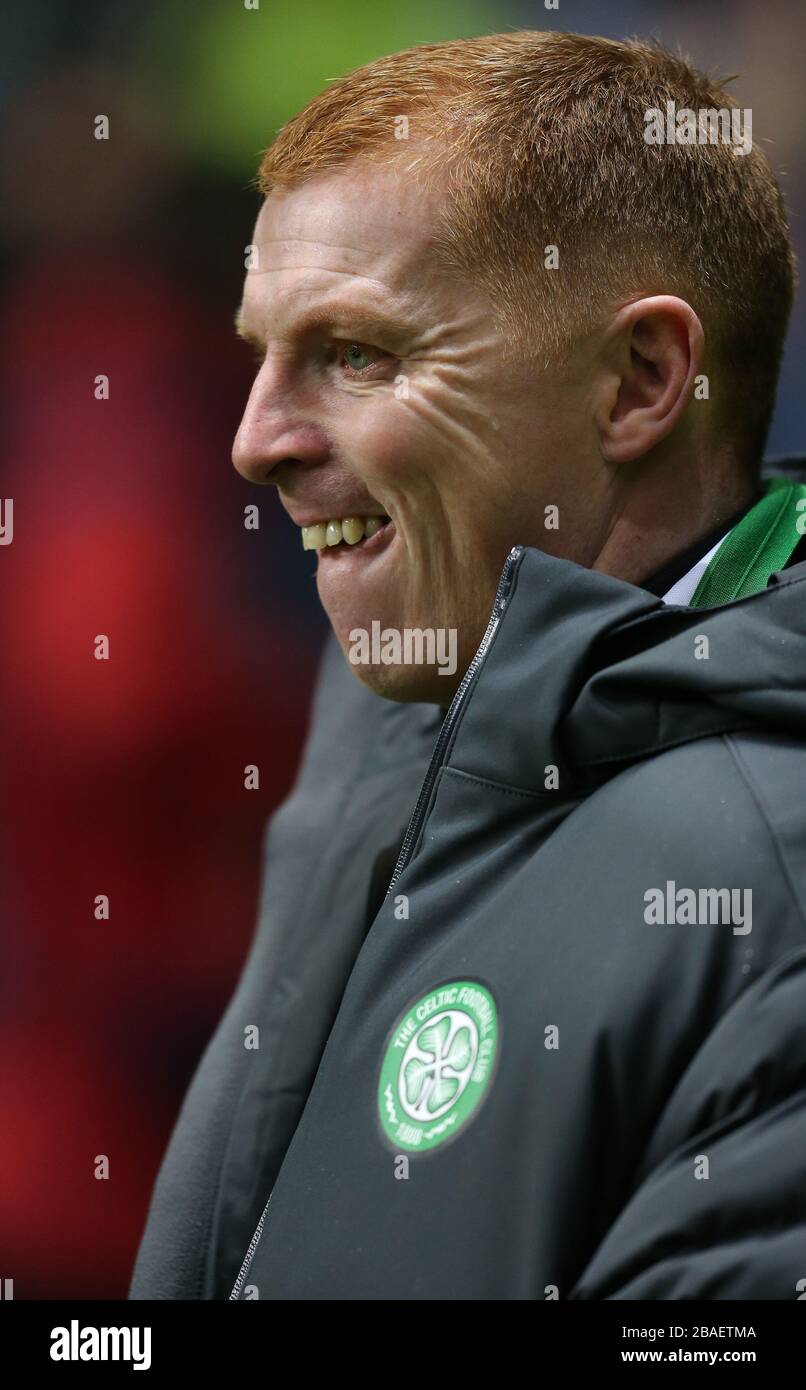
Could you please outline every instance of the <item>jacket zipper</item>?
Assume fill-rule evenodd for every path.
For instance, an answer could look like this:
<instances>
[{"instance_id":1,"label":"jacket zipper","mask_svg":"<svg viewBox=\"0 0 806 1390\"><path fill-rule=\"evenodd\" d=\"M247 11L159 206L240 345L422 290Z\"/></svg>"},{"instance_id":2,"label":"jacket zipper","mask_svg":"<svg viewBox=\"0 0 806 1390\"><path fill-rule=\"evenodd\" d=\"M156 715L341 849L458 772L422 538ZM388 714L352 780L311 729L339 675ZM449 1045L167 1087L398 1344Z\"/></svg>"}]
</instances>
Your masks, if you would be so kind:
<instances>
[{"instance_id":1,"label":"jacket zipper","mask_svg":"<svg viewBox=\"0 0 806 1390\"><path fill-rule=\"evenodd\" d=\"M509 552L500 577L490 618L480 645L473 658L449 707L440 729L428 769L415 806L386 895L388 896L407 863L422 824L432 788L460 709L472 684L476 677L497 630L509 595L515 565L525 547L518 544ZM247 1275L263 1231L272 1194L270 1193L229 1298L230 1301L237 1300Z\"/></svg>"},{"instance_id":2,"label":"jacket zipper","mask_svg":"<svg viewBox=\"0 0 806 1390\"><path fill-rule=\"evenodd\" d=\"M229 1301L237 1300L254 1256L255 1251L261 1237L269 1205L273 1191L270 1193L254 1233L232 1291L229 1296Z\"/></svg>"},{"instance_id":3,"label":"jacket zipper","mask_svg":"<svg viewBox=\"0 0 806 1390\"><path fill-rule=\"evenodd\" d=\"M513 547L506 559L498 585L491 615L480 645L452 700L440 729L428 769L401 847L400 853L386 895L388 897L409 859L423 822L427 806L435 780L460 709L484 659L499 625L511 586L514 568L524 548L521 544Z\"/></svg>"}]
</instances>

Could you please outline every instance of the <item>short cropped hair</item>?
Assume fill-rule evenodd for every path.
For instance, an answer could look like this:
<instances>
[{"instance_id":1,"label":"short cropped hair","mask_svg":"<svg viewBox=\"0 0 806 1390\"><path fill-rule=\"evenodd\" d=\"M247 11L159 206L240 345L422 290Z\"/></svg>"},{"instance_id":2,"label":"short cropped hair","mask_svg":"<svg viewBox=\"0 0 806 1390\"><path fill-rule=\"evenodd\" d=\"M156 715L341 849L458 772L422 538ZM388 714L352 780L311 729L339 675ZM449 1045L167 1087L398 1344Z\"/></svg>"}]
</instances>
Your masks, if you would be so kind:
<instances>
[{"instance_id":1,"label":"short cropped hair","mask_svg":"<svg viewBox=\"0 0 806 1390\"><path fill-rule=\"evenodd\" d=\"M418 46L383 57L336 79L278 131L258 170L258 185L265 195L358 160L401 161L426 180L441 175L447 194L435 250L447 269L484 287L512 353L525 349L558 362L618 305L648 294L669 293L684 297L701 319L706 335L706 367L726 430L743 465L756 469L768 434L784 340L797 277L782 192L757 145L742 153L729 140L711 137L689 143L648 143L648 112L738 110L723 84L655 43L526 30Z\"/></svg>"}]
</instances>

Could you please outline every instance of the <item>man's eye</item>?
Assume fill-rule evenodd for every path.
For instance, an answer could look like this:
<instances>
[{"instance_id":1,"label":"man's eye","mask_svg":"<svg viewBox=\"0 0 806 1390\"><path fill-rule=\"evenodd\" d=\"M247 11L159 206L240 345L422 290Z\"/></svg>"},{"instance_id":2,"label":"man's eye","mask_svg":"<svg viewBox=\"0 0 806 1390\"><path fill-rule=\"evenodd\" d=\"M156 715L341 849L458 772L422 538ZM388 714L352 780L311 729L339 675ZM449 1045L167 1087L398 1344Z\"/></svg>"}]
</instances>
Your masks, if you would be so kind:
<instances>
[{"instance_id":1,"label":"man's eye","mask_svg":"<svg viewBox=\"0 0 806 1390\"><path fill-rule=\"evenodd\" d=\"M353 371L362 372L374 364L373 357L375 361L383 355L358 343L350 343L342 351L342 357L347 366Z\"/></svg>"}]
</instances>

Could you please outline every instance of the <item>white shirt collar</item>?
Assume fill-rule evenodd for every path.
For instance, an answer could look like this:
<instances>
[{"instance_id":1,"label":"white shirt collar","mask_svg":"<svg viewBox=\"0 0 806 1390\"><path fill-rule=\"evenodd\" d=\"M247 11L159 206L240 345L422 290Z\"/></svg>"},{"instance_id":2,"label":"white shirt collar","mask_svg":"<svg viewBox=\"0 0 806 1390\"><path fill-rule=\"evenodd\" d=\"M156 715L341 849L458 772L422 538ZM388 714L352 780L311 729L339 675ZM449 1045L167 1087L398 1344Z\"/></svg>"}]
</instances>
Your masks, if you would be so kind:
<instances>
[{"instance_id":1,"label":"white shirt collar","mask_svg":"<svg viewBox=\"0 0 806 1390\"><path fill-rule=\"evenodd\" d=\"M693 596L705 570L730 532L729 530L711 549L696 562L694 566L673 585L662 597L662 603L678 606L688 606Z\"/></svg>"}]
</instances>

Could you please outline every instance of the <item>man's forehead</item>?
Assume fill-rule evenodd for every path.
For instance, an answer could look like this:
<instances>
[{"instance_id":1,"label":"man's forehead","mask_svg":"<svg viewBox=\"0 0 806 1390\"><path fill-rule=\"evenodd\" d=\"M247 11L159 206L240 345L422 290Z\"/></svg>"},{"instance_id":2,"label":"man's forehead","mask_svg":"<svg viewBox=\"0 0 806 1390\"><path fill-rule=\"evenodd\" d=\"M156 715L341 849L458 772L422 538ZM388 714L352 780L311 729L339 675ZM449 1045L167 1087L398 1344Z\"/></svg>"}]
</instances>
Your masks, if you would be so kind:
<instances>
[{"instance_id":1,"label":"man's forehead","mask_svg":"<svg viewBox=\"0 0 806 1390\"><path fill-rule=\"evenodd\" d=\"M383 326L403 344L438 322L457 325L488 318L489 306L479 286L447 271L435 245L446 195L437 177L426 186L399 165L354 164L344 169L315 175L296 187L271 193L262 206L253 235L253 248L237 320L239 332L260 342L271 323L280 331L318 320L341 324L345 334L365 328L371 342L376 327Z\"/></svg>"},{"instance_id":2,"label":"man's forehead","mask_svg":"<svg viewBox=\"0 0 806 1390\"><path fill-rule=\"evenodd\" d=\"M410 265L420 262L429 248L437 202L411 178L384 166L323 173L292 189L272 193L266 198L257 220L253 240L257 252L255 268L267 272L310 268L378 279L387 283L401 276Z\"/></svg>"}]
</instances>

